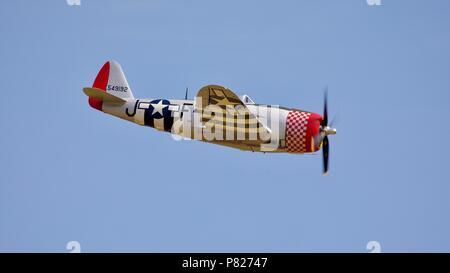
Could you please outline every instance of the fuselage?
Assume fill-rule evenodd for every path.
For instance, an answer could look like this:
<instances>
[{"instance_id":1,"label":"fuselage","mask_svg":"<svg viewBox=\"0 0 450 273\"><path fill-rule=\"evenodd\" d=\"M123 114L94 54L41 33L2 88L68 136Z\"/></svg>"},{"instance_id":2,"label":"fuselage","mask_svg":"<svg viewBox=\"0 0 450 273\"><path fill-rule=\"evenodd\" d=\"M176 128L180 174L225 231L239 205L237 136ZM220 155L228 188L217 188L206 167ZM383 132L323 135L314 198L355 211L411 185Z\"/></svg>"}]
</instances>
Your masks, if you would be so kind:
<instances>
[{"instance_id":1,"label":"fuselage","mask_svg":"<svg viewBox=\"0 0 450 273\"><path fill-rule=\"evenodd\" d=\"M202 122L202 114L196 108L196 100L160 99L127 99L125 104L102 103L101 108L93 107L106 113L137 124L154 128L160 131L169 132L183 138L194 139L248 151L265 152L310 153L320 149L320 141L315 140L320 130L321 116L311 112L272 105L262 105L254 103L245 96L245 105L268 130L270 135L263 145L242 140L235 137L227 138L225 133L222 137L212 139L204 136L205 126Z\"/></svg>"}]
</instances>

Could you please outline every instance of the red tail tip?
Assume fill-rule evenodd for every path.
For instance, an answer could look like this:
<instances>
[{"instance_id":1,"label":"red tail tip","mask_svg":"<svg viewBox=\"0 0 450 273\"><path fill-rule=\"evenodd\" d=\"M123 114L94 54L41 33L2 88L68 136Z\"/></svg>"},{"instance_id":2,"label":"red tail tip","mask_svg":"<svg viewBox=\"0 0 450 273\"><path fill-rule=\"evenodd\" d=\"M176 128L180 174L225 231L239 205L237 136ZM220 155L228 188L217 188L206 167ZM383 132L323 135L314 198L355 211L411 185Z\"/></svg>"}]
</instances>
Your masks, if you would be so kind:
<instances>
[{"instance_id":1,"label":"red tail tip","mask_svg":"<svg viewBox=\"0 0 450 273\"><path fill-rule=\"evenodd\" d=\"M103 66L97 75L93 84L93 87L96 88L100 89L106 92L106 88L108 83L109 77L110 67L110 63L108 60ZM95 109L102 111L102 104L103 104L102 100L90 97L89 97L88 101L90 106Z\"/></svg>"}]
</instances>

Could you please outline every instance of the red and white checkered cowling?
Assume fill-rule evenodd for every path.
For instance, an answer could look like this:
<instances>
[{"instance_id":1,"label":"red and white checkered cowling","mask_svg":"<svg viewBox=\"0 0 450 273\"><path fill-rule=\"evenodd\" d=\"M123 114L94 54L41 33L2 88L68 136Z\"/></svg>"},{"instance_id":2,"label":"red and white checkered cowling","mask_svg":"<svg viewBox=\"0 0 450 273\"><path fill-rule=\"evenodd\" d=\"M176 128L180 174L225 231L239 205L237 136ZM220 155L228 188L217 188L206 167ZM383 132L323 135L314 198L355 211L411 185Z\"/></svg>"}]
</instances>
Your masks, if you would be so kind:
<instances>
[{"instance_id":1,"label":"red and white checkered cowling","mask_svg":"<svg viewBox=\"0 0 450 273\"><path fill-rule=\"evenodd\" d=\"M285 140L287 152L292 153L301 153L314 152L318 150L319 146L314 144L313 137L319 133L320 123L322 119L320 115L313 113L309 112L297 111L289 111L286 122L286 136Z\"/></svg>"}]
</instances>

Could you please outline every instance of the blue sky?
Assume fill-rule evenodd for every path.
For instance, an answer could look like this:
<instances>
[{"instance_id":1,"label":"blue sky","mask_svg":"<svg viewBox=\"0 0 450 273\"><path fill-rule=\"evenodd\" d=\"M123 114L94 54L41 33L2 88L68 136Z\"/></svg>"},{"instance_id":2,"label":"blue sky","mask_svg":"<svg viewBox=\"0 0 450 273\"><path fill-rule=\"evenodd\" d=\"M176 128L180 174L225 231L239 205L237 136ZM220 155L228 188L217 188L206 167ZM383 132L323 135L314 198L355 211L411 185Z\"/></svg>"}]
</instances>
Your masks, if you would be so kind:
<instances>
[{"instance_id":1,"label":"blue sky","mask_svg":"<svg viewBox=\"0 0 450 273\"><path fill-rule=\"evenodd\" d=\"M447 119L450 115L450 29L450 1L403 1L382 0L382 6L368 6L365 0L339 1L161 1L120 1L82 0L81 6L68 6L65 1L21 1L0 2L0 70L3 91L0 112L0 251L66 252L66 242L79 240L83 252L161 252L326 252L367 252L366 243L378 240L383 252L450 252L450 185L447 172L449 147ZM300 108L321 113L323 88L328 84L330 113L339 115L338 135L331 137L331 171L328 177L321 176L321 155L262 154L245 152L193 141L175 142L170 135L120 120L91 109L81 89L91 85L102 64L111 58L120 62L136 97L155 98L182 98L188 85L192 95L205 84L222 84L239 93L247 93L255 102Z\"/></svg>"}]
</instances>

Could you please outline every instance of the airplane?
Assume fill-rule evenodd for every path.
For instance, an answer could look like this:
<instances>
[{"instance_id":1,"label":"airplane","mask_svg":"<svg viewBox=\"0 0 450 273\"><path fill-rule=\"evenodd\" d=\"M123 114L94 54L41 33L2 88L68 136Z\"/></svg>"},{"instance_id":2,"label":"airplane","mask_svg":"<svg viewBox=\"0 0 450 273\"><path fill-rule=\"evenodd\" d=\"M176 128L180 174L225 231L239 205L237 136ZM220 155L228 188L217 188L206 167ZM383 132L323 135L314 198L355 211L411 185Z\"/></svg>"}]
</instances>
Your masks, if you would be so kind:
<instances>
[{"instance_id":1,"label":"airplane","mask_svg":"<svg viewBox=\"0 0 450 273\"><path fill-rule=\"evenodd\" d=\"M185 99L135 99L121 67L118 62L112 60L106 62L97 74L92 87L83 88L84 93L88 96L88 103L92 108L125 120L166 132L182 138L193 139L247 151L270 153L290 153L301 154L314 153L322 148L323 160L323 174L328 174L329 158L329 144L328 135L336 135L336 129L328 125L327 92L325 91L323 116L309 111L272 105L257 104L247 95L238 96L228 88L218 85L208 85L201 88L193 101L187 98L188 92L186 88Z\"/></svg>"}]
</instances>

